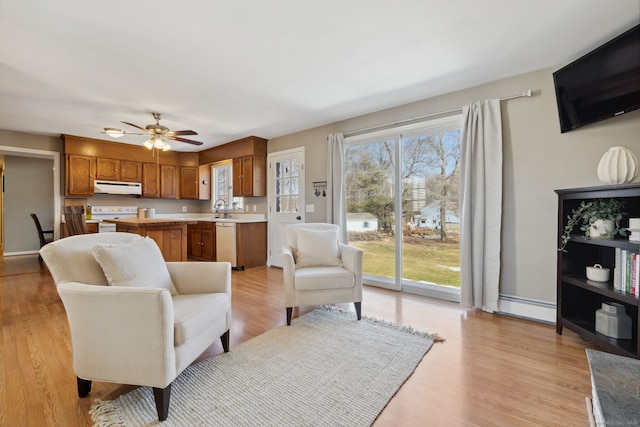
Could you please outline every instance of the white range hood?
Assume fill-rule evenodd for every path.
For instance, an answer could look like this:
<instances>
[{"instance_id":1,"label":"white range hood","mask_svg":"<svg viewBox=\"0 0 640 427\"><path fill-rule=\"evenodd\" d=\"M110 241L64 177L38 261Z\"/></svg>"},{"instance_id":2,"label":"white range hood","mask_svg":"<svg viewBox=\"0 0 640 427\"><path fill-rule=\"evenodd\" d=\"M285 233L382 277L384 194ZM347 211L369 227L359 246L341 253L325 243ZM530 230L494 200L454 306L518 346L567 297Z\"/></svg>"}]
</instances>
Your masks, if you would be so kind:
<instances>
[{"instance_id":1,"label":"white range hood","mask_svg":"<svg viewBox=\"0 0 640 427\"><path fill-rule=\"evenodd\" d=\"M131 195L142 195L142 183L130 182L112 181L94 180L94 193L99 194L108 194Z\"/></svg>"}]
</instances>

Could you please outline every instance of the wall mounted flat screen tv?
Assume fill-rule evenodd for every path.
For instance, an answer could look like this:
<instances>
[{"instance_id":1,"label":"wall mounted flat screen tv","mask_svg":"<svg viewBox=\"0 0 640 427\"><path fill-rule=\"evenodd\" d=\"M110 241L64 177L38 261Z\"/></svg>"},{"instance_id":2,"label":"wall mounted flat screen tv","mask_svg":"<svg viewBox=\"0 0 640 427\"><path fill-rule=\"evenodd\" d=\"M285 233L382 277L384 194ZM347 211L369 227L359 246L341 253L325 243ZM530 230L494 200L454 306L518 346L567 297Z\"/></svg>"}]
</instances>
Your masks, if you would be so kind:
<instances>
[{"instance_id":1,"label":"wall mounted flat screen tv","mask_svg":"<svg viewBox=\"0 0 640 427\"><path fill-rule=\"evenodd\" d=\"M626 113L640 108L640 24L580 58L553 73L557 103L562 133L596 122Z\"/></svg>"}]
</instances>

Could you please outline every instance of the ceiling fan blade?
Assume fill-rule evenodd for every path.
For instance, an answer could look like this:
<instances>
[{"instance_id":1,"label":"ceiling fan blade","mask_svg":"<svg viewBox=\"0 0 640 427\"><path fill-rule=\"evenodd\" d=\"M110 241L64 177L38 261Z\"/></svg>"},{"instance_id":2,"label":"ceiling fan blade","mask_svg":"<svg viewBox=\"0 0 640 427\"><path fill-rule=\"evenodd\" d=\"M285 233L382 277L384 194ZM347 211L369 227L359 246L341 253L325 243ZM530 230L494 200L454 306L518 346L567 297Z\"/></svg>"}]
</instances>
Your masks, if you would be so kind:
<instances>
[{"instance_id":1,"label":"ceiling fan blade","mask_svg":"<svg viewBox=\"0 0 640 427\"><path fill-rule=\"evenodd\" d=\"M196 141L182 138L173 136L167 136L168 139L188 143L195 145L203 145L203 142Z\"/></svg>"},{"instance_id":2,"label":"ceiling fan blade","mask_svg":"<svg viewBox=\"0 0 640 427\"><path fill-rule=\"evenodd\" d=\"M179 131L171 131L167 133L168 136L185 135L198 135L198 133L194 131L190 130L181 130Z\"/></svg>"},{"instance_id":3,"label":"ceiling fan blade","mask_svg":"<svg viewBox=\"0 0 640 427\"><path fill-rule=\"evenodd\" d=\"M122 121L121 122L123 123L136 128L141 130L147 133L151 133L146 129L144 128L134 124L128 122Z\"/></svg>"}]
</instances>

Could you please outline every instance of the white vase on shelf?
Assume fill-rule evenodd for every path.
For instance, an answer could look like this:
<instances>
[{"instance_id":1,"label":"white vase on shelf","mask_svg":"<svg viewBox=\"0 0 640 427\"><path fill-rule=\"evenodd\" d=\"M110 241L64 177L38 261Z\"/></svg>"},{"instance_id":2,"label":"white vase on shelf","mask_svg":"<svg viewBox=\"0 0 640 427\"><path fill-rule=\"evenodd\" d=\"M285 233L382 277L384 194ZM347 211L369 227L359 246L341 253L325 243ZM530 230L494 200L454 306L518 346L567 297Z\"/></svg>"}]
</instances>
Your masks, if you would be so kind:
<instances>
[{"instance_id":1,"label":"white vase on shelf","mask_svg":"<svg viewBox=\"0 0 640 427\"><path fill-rule=\"evenodd\" d=\"M598 165L597 171L600 181L606 184L620 184L634 181L638 176L639 171L637 158L633 152L624 146L614 146L609 149L602 157Z\"/></svg>"}]
</instances>

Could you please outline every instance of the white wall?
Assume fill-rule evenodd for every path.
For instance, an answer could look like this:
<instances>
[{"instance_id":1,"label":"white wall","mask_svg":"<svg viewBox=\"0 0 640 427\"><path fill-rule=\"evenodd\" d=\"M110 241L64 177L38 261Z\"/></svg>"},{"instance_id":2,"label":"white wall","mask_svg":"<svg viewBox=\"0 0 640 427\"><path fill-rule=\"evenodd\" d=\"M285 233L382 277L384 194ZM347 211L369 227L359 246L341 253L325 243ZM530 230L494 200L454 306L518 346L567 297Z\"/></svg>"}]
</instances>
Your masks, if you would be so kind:
<instances>
[{"instance_id":1,"label":"white wall","mask_svg":"<svg viewBox=\"0 0 640 427\"><path fill-rule=\"evenodd\" d=\"M596 171L599 159L610 146L627 145L640 158L640 110L636 111L564 134L560 134L552 75L553 69L545 69L437 97L269 140L268 151L273 152L305 145L306 161L307 202L316 204L315 213L307 214L307 221L325 221L326 199L313 197L311 182L326 180L326 135L333 132L346 132L459 107L472 101L509 96L530 89L534 91L534 97L504 101L502 107L504 150L504 180L501 295L553 304L556 300L556 255L557 199L553 189L600 185Z\"/></svg>"}]
</instances>

